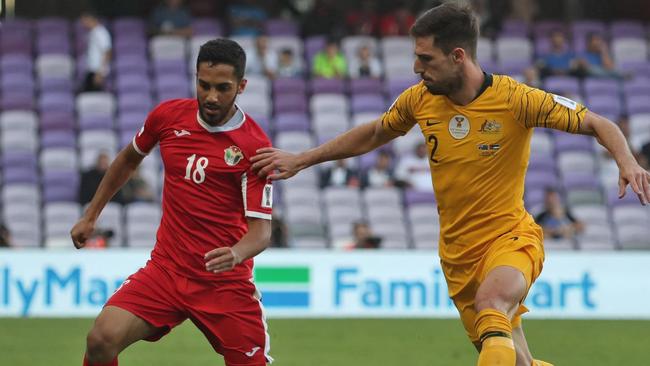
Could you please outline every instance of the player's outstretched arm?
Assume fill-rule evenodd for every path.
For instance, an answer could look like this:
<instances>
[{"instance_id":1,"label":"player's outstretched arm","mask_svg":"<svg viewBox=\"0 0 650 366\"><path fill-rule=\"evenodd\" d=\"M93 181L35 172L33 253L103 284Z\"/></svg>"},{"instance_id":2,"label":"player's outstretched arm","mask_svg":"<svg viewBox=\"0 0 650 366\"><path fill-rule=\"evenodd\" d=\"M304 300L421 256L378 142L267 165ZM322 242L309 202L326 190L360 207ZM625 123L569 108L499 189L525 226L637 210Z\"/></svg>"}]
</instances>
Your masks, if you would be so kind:
<instances>
[{"instance_id":1,"label":"player's outstretched arm","mask_svg":"<svg viewBox=\"0 0 650 366\"><path fill-rule=\"evenodd\" d=\"M247 217L248 231L241 239L238 243L231 247L223 247L217 248L205 254L206 270L214 273L218 273L230 270L245 260L253 257L260 253L267 248L270 242L271 232L271 220Z\"/></svg>"},{"instance_id":2,"label":"player's outstretched arm","mask_svg":"<svg viewBox=\"0 0 650 366\"><path fill-rule=\"evenodd\" d=\"M73 243L77 249L83 248L87 239L91 236L95 228L96 221L106 204L127 181L140 164L144 157L137 152L131 144L128 144L117 156L108 169L99 185L97 190L84 214L81 218L75 225L70 232Z\"/></svg>"},{"instance_id":3,"label":"player's outstretched arm","mask_svg":"<svg viewBox=\"0 0 650 366\"><path fill-rule=\"evenodd\" d=\"M400 135L395 132L389 132L382 127L381 120L371 122L358 126L313 149L297 154L293 154L274 148L263 148L257 150L257 155L251 158L253 170L261 177L267 177L273 180L290 178L301 170L322 162L342 159L366 153L386 143ZM277 169L278 173L268 174Z\"/></svg>"},{"instance_id":4,"label":"player's outstretched arm","mask_svg":"<svg viewBox=\"0 0 650 366\"><path fill-rule=\"evenodd\" d=\"M619 168L619 198L623 197L628 184L632 187L633 191L637 194L641 203L646 206L650 201L650 173L644 169L638 164L629 147L623 134L616 124L601 116L595 113L588 111L580 127L579 133L595 135L599 143L605 147L613 156Z\"/></svg>"}]
</instances>

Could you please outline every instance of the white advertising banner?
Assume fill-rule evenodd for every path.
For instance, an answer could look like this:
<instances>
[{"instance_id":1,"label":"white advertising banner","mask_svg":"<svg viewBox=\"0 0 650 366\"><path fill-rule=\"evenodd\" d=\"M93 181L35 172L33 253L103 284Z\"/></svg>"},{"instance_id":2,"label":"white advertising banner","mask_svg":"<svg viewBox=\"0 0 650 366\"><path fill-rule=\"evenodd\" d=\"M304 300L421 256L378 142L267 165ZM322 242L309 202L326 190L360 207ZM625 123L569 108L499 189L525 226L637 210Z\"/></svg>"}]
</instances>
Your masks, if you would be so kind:
<instances>
[{"instance_id":1,"label":"white advertising banner","mask_svg":"<svg viewBox=\"0 0 650 366\"><path fill-rule=\"evenodd\" d=\"M256 259L255 280L263 295L263 300L269 317L456 317L457 313L447 294L447 289L437 255L422 251L335 252L330 251L268 250ZM128 275L144 265L149 256L149 251L129 250L2 250L0 254L0 317L62 317L95 316L103 304ZM615 318L650 319L650 252L550 252L547 256L543 272L529 293L526 304L531 311L528 317L559 318Z\"/></svg>"}]
</instances>

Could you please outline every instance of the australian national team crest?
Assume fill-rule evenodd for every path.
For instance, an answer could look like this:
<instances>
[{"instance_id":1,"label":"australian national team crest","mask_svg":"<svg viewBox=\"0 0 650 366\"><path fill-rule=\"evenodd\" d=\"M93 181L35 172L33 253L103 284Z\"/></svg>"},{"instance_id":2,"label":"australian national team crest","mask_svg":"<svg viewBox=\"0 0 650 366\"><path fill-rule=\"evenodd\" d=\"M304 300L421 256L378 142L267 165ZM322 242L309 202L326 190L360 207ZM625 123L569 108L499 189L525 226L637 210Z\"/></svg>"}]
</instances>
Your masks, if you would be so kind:
<instances>
[{"instance_id":1,"label":"australian national team crest","mask_svg":"<svg viewBox=\"0 0 650 366\"><path fill-rule=\"evenodd\" d=\"M470 128L470 122L468 118L462 115L455 115L450 119L449 124L449 132L453 138L459 140L465 138L469 134Z\"/></svg>"},{"instance_id":2,"label":"australian national team crest","mask_svg":"<svg viewBox=\"0 0 650 366\"><path fill-rule=\"evenodd\" d=\"M238 164L243 158L244 157L242 152L240 148L236 146L233 145L224 150L224 160L228 166L234 166Z\"/></svg>"},{"instance_id":3,"label":"australian national team crest","mask_svg":"<svg viewBox=\"0 0 650 366\"><path fill-rule=\"evenodd\" d=\"M500 134L502 129L502 125L498 121L492 120L488 120L486 119L481 126L481 127L478 132L485 134L491 135Z\"/></svg>"}]
</instances>

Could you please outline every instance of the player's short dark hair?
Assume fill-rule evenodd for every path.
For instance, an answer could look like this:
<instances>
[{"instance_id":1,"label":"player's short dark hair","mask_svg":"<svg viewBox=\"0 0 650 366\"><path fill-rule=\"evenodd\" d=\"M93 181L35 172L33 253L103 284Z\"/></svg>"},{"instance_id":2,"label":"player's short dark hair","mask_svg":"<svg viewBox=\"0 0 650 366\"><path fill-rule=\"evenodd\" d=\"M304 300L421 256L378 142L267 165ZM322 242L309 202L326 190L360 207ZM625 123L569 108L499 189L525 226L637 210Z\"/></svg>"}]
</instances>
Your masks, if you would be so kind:
<instances>
[{"instance_id":1,"label":"player's short dark hair","mask_svg":"<svg viewBox=\"0 0 650 366\"><path fill-rule=\"evenodd\" d=\"M246 54L240 45L236 42L229 39L219 38L207 42L200 47L199 53L197 59L197 72L200 63L207 62L212 65L221 64L225 64L233 66L236 76L239 80L243 79L246 66Z\"/></svg>"},{"instance_id":2,"label":"player's short dark hair","mask_svg":"<svg viewBox=\"0 0 650 366\"><path fill-rule=\"evenodd\" d=\"M411 28L410 32L413 37L423 37L434 36L434 45L441 49L445 54L449 54L453 49L458 47L462 48L470 55L472 59L476 59L476 55L477 41L479 33L478 23L477 19L470 8L465 6L461 6L451 3L445 3L429 10L417 18L414 24Z\"/></svg>"}]
</instances>

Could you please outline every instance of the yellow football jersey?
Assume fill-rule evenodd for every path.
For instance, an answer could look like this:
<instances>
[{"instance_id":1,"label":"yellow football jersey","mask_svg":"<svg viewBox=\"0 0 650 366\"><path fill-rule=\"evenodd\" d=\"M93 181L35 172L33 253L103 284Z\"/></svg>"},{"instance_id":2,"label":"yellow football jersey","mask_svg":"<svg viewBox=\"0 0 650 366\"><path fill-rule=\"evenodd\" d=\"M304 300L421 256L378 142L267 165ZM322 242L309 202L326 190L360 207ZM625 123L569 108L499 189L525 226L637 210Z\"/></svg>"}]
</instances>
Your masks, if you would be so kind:
<instances>
[{"instance_id":1,"label":"yellow football jersey","mask_svg":"<svg viewBox=\"0 0 650 366\"><path fill-rule=\"evenodd\" d=\"M434 189L437 198L441 229L440 244L440 258L449 263L465 263L477 261L485 252L489 243L498 237L510 231L524 220L530 220L531 225L536 225L525 209L523 200L525 173L528 165L533 127L547 127L576 133L586 113L585 107L569 99L527 86L507 76L486 74L486 79L481 92L477 98L465 106L456 105L445 96L430 94L422 82L404 91L381 118L383 128L405 134L417 123L420 127L429 151L429 161Z\"/></svg>"}]
</instances>

